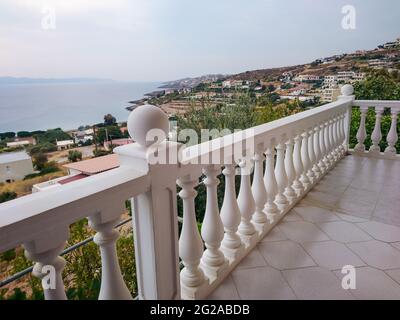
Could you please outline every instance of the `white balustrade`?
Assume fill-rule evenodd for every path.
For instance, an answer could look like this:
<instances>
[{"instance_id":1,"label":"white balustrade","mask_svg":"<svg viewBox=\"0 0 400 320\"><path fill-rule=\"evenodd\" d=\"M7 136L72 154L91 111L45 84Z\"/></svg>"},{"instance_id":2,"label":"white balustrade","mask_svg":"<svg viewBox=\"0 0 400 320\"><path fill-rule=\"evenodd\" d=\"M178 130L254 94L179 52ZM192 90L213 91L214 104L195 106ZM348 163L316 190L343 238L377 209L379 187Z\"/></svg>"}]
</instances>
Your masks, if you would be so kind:
<instances>
[{"instance_id":1,"label":"white balustrade","mask_svg":"<svg viewBox=\"0 0 400 320\"><path fill-rule=\"evenodd\" d=\"M195 189L198 183L198 178L187 175L178 180L177 183L183 189L178 193L183 202L183 219L182 228L179 240L179 254L182 260L184 267L180 274L180 279L183 297L192 299L196 298L197 291L204 286L207 280L200 266L200 261L203 254L203 242L198 229L195 208L195 200L197 193Z\"/></svg>"},{"instance_id":2,"label":"white balustrade","mask_svg":"<svg viewBox=\"0 0 400 320\"><path fill-rule=\"evenodd\" d=\"M295 190L299 196L304 193L304 187L300 179L304 169L301 157L301 151L302 139L300 134L294 138L295 145L294 148L294 158L295 178L293 184L293 186Z\"/></svg>"},{"instance_id":3,"label":"white balustrade","mask_svg":"<svg viewBox=\"0 0 400 320\"><path fill-rule=\"evenodd\" d=\"M121 208L118 204L114 204L112 214L102 212L89 217L89 225L97 232L94 238L94 242L100 247L102 265L101 282L101 286L99 296L99 300L131 300L132 297L123 279L117 256L116 246L116 242L119 237L119 232L113 227L118 223L120 214L122 213L124 209L121 203Z\"/></svg>"},{"instance_id":4,"label":"white balustrade","mask_svg":"<svg viewBox=\"0 0 400 320\"><path fill-rule=\"evenodd\" d=\"M317 179L321 178L322 174L321 170L320 169L319 164L321 157L321 153L319 140L319 136L320 128L318 124L313 130L313 139L310 143L314 144L313 145L314 155L313 167L312 169Z\"/></svg>"},{"instance_id":5,"label":"white balustrade","mask_svg":"<svg viewBox=\"0 0 400 320\"><path fill-rule=\"evenodd\" d=\"M302 133L301 158L303 166L303 171L301 175L300 181L303 183L306 190L309 188L312 182L309 178L313 178L309 174L311 167L311 165L308 153L308 139L309 133L308 135L308 130L307 130Z\"/></svg>"},{"instance_id":6,"label":"white balustrade","mask_svg":"<svg viewBox=\"0 0 400 320\"><path fill-rule=\"evenodd\" d=\"M366 127L366 118L368 110L368 107L363 107L365 108L360 108L360 114L361 112L359 129L358 129L356 137L358 142L354 149L356 151L360 152L364 152L365 150L365 145L364 143L367 136Z\"/></svg>"},{"instance_id":7,"label":"white balustrade","mask_svg":"<svg viewBox=\"0 0 400 320\"><path fill-rule=\"evenodd\" d=\"M217 193L217 187L219 183L219 179L217 177L221 171L219 165L208 165L202 170L206 177L203 181L206 187L206 209L204 214L204 218L201 230L201 234L204 241L206 249L201 260L201 262L205 270L206 275L210 278L216 277L219 271L223 268L226 263L224 255L220 249L221 242L224 237L224 229L219 212Z\"/></svg>"},{"instance_id":8,"label":"white balustrade","mask_svg":"<svg viewBox=\"0 0 400 320\"><path fill-rule=\"evenodd\" d=\"M275 161L275 152L274 147L272 142L268 148L265 153L266 157L266 166L264 176L264 181L267 193L267 202L265 207L265 211L269 220L271 223L274 221L275 217L279 212L277 205L275 203L275 199L278 191L278 187L275 175L274 163Z\"/></svg>"},{"instance_id":9,"label":"white balustrade","mask_svg":"<svg viewBox=\"0 0 400 320\"><path fill-rule=\"evenodd\" d=\"M235 164L226 164L223 172L225 179L225 187L223 204L222 204L220 216L224 226L225 234L222 243L221 249L228 258L232 260L236 259L242 252L243 246L242 242L237 232L238 231L238 227L241 221L241 215L236 196L235 185L235 178L236 174L235 169Z\"/></svg>"},{"instance_id":10,"label":"white balustrade","mask_svg":"<svg viewBox=\"0 0 400 320\"><path fill-rule=\"evenodd\" d=\"M296 173L293 161L294 142L293 138L289 138L286 143L285 162L285 169L287 176L287 184L284 195L291 201L289 202L293 202L297 196L296 192L293 188L293 184L295 180L296 176Z\"/></svg>"},{"instance_id":11,"label":"white balustrade","mask_svg":"<svg viewBox=\"0 0 400 320\"><path fill-rule=\"evenodd\" d=\"M381 120L384 109L376 107L375 110L375 124L374 129L371 135L371 138L372 144L369 150L370 153L380 153L380 148L379 144L382 138L381 127Z\"/></svg>"},{"instance_id":12,"label":"white balustrade","mask_svg":"<svg viewBox=\"0 0 400 320\"><path fill-rule=\"evenodd\" d=\"M59 228L55 228L43 233L42 236L31 241L24 243L25 253L26 257L35 262L32 274L41 280L45 298L47 300L66 300L67 298L65 292L64 284L62 276L62 272L66 264L65 259L59 256L64 247L69 234L67 226ZM49 241L50 238L53 241Z\"/></svg>"},{"instance_id":13,"label":"white balustrade","mask_svg":"<svg viewBox=\"0 0 400 320\"><path fill-rule=\"evenodd\" d=\"M263 165L265 158L262 149L258 148L254 157L254 172L253 179L252 188L251 188L255 203L255 212L253 216L253 220L257 225L261 225L260 227L262 231L262 229L267 220L267 216L264 212L264 208L267 200L267 194L264 183L263 176Z\"/></svg>"},{"instance_id":14,"label":"white balustrade","mask_svg":"<svg viewBox=\"0 0 400 320\"><path fill-rule=\"evenodd\" d=\"M247 246L251 242L252 238L256 233L254 225L251 221L253 215L255 211L255 202L252 193L250 180L250 176L252 168L252 161L248 158L244 158L239 162L240 171L241 175L240 188L237 200L241 215L241 222L239 226L239 233L241 236L243 241Z\"/></svg>"},{"instance_id":15,"label":"white balustrade","mask_svg":"<svg viewBox=\"0 0 400 320\"><path fill-rule=\"evenodd\" d=\"M277 187L276 203L280 205L281 210L290 203L288 201L284 193L286 188L288 184L288 179L286 174L284 161L285 155L285 150L286 148L284 143L280 142L276 147L277 153L275 170L275 174L277 183Z\"/></svg>"},{"instance_id":16,"label":"white balustrade","mask_svg":"<svg viewBox=\"0 0 400 320\"><path fill-rule=\"evenodd\" d=\"M319 138L318 136L319 141L320 153L320 157L318 165L323 175L324 174L326 173L328 169L325 162L326 149L325 144L325 139L324 134L325 136L325 129L324 131L325 126L324 122L319 125Z\"/></svg>"},{"instance_id":17,"label":"white balustrade","mask_svg":"<svg viewBox=\"0 0 400 320\"><path fill-rule=\"evenodd\" d=\"M385 150L385 154L392 156L396 154L396 147L395 147L398 140L397 125L398 114L400 111L393 108L391 111L391 126L386 139L388 144L387 148Z\"/></svg>"}]
</instances>

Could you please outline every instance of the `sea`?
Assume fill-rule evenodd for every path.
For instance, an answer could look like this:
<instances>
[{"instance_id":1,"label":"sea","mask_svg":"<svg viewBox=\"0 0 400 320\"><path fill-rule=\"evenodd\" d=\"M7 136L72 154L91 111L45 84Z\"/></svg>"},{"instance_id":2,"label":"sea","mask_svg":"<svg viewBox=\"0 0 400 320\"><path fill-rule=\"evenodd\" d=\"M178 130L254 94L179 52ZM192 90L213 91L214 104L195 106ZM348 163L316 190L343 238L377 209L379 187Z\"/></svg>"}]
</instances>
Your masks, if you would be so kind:
<instances>
[{"instance_id":1,"label":"sea","mask_svg":"<svg viewBox=\"0 0 400 320\"><path fill-rule=\"evenodd\" d=\"M103 122L104 115L110 113L119 121L126 121L129 113L125 108L130 105L129 101L140 99L147 93L157 90L161 83L149 82L121 82L112 81L108 82L91 82L36 84L0 84L0 133L10 131L31 131L58 128L65 130L73 130L82 125L90 125Z\"/></svg>"}]
</instances>

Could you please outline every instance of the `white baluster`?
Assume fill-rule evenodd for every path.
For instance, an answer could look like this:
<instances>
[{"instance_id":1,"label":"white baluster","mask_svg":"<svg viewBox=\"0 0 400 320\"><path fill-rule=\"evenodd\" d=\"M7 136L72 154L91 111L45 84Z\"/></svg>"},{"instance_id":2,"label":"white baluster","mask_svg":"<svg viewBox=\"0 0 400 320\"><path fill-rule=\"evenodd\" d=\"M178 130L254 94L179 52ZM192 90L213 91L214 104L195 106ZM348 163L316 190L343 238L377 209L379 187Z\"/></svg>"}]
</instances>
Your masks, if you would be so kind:
<instances>
[{"instance_id":1,"label":"white baluster","mask_svg":"<svg viewBox=\"0 0 400 320\"><path fill-rule=\"evenodd\" d=\"M366 118L368 110L368 108L367 108L363 107L365 108L360 108L361 115L360 118L360 124L356 137L358 142L354 149L355 151L360 152L364 152L365 150L365 145L364 143L367 136L366 127Z\"/></svg>"},{"instance_id":2,"label":"white baluster","mask_svg":"<svg viewBox=\"0 0 400 320\"><path fill-rule=\"evenodd\" d=\"M331 135L332 139L332 154L335 164L339 159L339 154L337 149L338 147L338 138L337 134L338 124L338 118L336 115L332 120L332 131Z\"/></svg>"},{"instance_id":3,"label":"white baluster","mask_svg":"<svg viewBox=\"0 0 400 320\"><path fill-rule=\"evenodd\" d=\"M239 224L240 224L241 220L240 210L237 201L235 187L235 164L227 164L224 169L223 173L225 177L225 187L224 198L221 210L220 216L224 226L225 234L223 240L221 244L221 249L224 253L229 259L234 260L241 253L243 246L240 238L237 233Z\"/></svg>"},{"instance_id":4,"label":"white baluster","mask_svg":"<svg viewBox=\"0 0 400 320\"><path fill-rule=\"evenodd\" d=\"M333 134L333 120L331 119L329 119L328 126L328 149L329 151L328 158L330 162L330 166L332 167L334 165L335 161L334 153Z\"/></svg>"},{"instance_id":5,"label":"white baluster","mask_svg":"<svg viewBox=\"0 0 400 320\"><path fill-rule=\"evenodd\" d=\"M343 114L340 115L339 130L339 148L340 158L343 158L345 154L345 149L344 145L345 141L345 131L344 127L345 115Z\"/></svg>"},{"instance_id":6,"label":"white baluster","mask_svg":"<svg viewBox=\"0 0 400 320\"><path fill-rule=\"evenodd\" d=\"M324 159L326 154L325 141L325 136L324 138L325 132L324 127L325 129L324 123L321 123L319 127L319 138L318 136L319 141L320 153L319 161L318 165L323 176L326 173L327 169Z\"/></svg>"},{"instance_id":7,"label":"white baluster","mask_svg":"<svg viewBox=\"0 0 400 320\"><path fill-rule=\"evenodd\" d=\"M111 220L107 220L107 216L100 213L89 217L89 225L97 232L94 238L94 242L98 245L100 249L102 265L101 282L101 286L99 296L99 300L132 300L132 297L123 279L117 256L116 245L117 240L119 237L119 232L114 228L120 219L112 217ZM113 216L119 216L119 213L124 211L118 211ZM120 210L124 209L122 204ZM113 207L118 208L118 205Z\"/></svg>"},{"instance_id":8,"label":"white baluster","mask_svg":"<svg viewBox=\"0 0 400 320\"><path fill-rule=\"evenodd\" d=\"M381 127L381 120L383 112L384 109L382 108L375 107L375 117L376 115L375 122L375 126L373 131L371 135L372 144L369 150L370 153L380 153L380 148L379 144L382 138Z\"/></svg>"},{"instance_id":9,"label":"white baluster","mask_svg":"<svg viewBox=\"0 0 400 320\"><path fill-rule=\"evenodd\" d=\"M217 187L219 183L219 179L217 177L220 172L220 168L215 165L207 165L203 171L206 176L204 182L207 191L206 202L206 208L203 222L201 230L201 234L207 248L203 255L201 262L204 267L204 270L206 274L210 279L216 277L218 272L226 263L225 258L219 247L224 236L224 229L219 212L217 194Z\"/></svg>"},{"instance_id":10,"label":"white baluster","mask_svg":"<svg viewBox=\"0 0 400 320\"><path fill-rule=\"evenodd\" d=\"M312 127L310 131L309 129L308 146L308 152L310 163L310 168L309 173L310 181L311 179L314 183L316 180L316 175L313 169L316 162L316 158L314 148L314 131Z\"/></svg>"},{"instance_id":11,"label":"white baluster","mask_svg":"<svg viewBox=\"0 0 400 320\"><path fill-rule=\"evenodd\" d=\"M308 189L311 183L311 180L309 179L308 172L310 168L310 162L308 154L308 132L306 129L306 131L302 133L302 139L301 156L303 167L303 171L300 180L304 185L305 189Z\"/></svg>"},{"instance_id":12,"label":"white baluster","mask_svg":"<svg viewBox=\"0 0 400 320\"><path fill-rule=\"evenodd\" d=\"M42 280L45 300L67 300L62 276L62 272L66 264L65 259L59 256L63 249L68 238L68 227L64 228L57 229L55 228L50 231L43 231L42 237L30 242L24 244L25 252L25 256L30 260L36 262L34 266L32 274L36 277Z\"/></svg>"},{"instance_id":13,"label":"white baluster","mask_svg":"<svg viewBox=\"0 0 400 320\"><path fill-rule=\"evenodd\" d=\"M196 296L196 290L206 283L206 279L200 266L200 260L203 254L203 242L200 235L197 224L195 208L195 199L197 195L195 188L199 180L188 175L178 180L177 183L183 189L178 193L183 202L183 221L182 228L179 240L179 254L184 266L180 274L182 293L183 297L194 299Z\"/></svg>"},{"instance_id":14,"label":"white baluster","mask_svg":"<svg viewBox=\"0 0 400 320\"><path fill-rule=\"evenodd\" d=\"M288 181L285 169L284 159L285 157L285 144L281 142L277 145L276 149L277 151L277 155L275 171L276 181L277 179L278 192L276 198L276 203L280 205L280 209L283 210L289 203L285 195L284 196L285 189L288 184Z\"/></svg>"},{"instance_id":15,"label":"white baluster","mask_svg":"<svg viewBox=\"0 0 400 320\"><path fill-rule=\"evenodd\" d=\"M239 164L241 173L241 178L239 194L237 200L241 215L241 222L239 226L239 233L242 237L242 240L248 245L250 240L255 234L255 230L254 226L251 221L253 215L255 210L255 202L252 194L250 181L250 177L252 166L251 159L242 159Z\"/></svg>"},{"instance_id":16,"label":"white baluster","mask_svg":"<svg viewBox=\"0 0 400 320\"><path fill-rule=\"evenodd\" d=\"M254 171L252 187L252 192L255 202L255 212L253 216L253 221L257 224L263 225L267 220L266 214L264 213L264 209L267 199L267 195L263 179L263 163L265 158L263 154L262 150L257 150L254 157Z\"/></svg>"},{"instance_id":17,"label":"white baluster","mask_svg":"<svg viewBox=\"0 0 400 320\"><path fill-rule=\"evenodd\" d=\"M278 188L276 179L275 175L274 164L274 160L275 152L274 147L272 142L270 147L269 146L265 153L266 155L266 167L264 175L264 181L267 193L267 202L265 207L265 211L271 224L274 220L275 215L279 213L278 207L276 205L274 201L277 193Z\"/></svg>"},{"instance_id":18,"label":"white baluster","mask_svg":"<svg viewBox=\"0 0 400 320\"><path fill-rule=\"evenodd\" d=\"M342 122L341 114L336 117L336 122L335 129L336 127L335 136L335 141L336 152L338 160L341 159L341 155L342 151L340 147L342 146L342 142L340 134L340 129Z\"/></svg>"},{"instance_id":19,"label":"white baluster","mask_svg":"<svg viewBox=\"0 0 400 320\"><path fill-rule=\"evenodd\" d=\"M294 154L293 156L295 172L296 173L294 183L293 181L293 186L298 196L300 196L304 191L304 187L300 180L302 174L304 169L303 166L301 156L301 148L302 140L301 135L297 135L294 139L295 143L294 150Z\"/></svg>"},{"instance_id":20,"label":"white baluster","mask_svg":"<svg viewBox=\"0 0 400 320\"><path fill-rule=\"evenodd\" d=\"M285 195L291 202L294 201L297 197L297 195L292 186L296 177L296 174L293 162L293 154L294 142L293 138L290 138L286 143L285 164L285 169L287 176L287 186L285 190Z\"/></svg>"},{"instance_id":21,"label":"white baluster","mask_svg":"<svg viewBox=\"0 0 400 320\"><path fill-rule=\"evenodd\" d=\"M331 167L331 160L332 158L330 154L329 134L329 120L327 120L324 124L324 139L325 153L324 160L326 168L326 171L329 171Z\"/></svg>"},{"instance_id":22,"label":"white baluster","mask_svg":"<svg viewBox=\"0 0 400 320\"><path fill-rule=\"evenodd\" d=\"M317 179L320 179L322 174L322 173L318 165L318 164L320 160L321 150L320 152L319 135L320 128L318 124L313 130L314 130L313 139L312 143L314 147L314 154L315 158L313 163L313 167L312 169Z\"/></svg>"},{"instance_id":23,"label":"white baluster","mask_svg":"<svg viewBox=\"0 0 400 320\"><path fill-rule=\"evenodd\" d=\"M396 144L398 140L397 126L397 122L398 114L399 110L395 110L395 108L392 108L391 113L391 126L387 136L387 140L388 146L385 150L385 154L390 155L395 155L396 153Z\"/></svg>"}]
</instances>

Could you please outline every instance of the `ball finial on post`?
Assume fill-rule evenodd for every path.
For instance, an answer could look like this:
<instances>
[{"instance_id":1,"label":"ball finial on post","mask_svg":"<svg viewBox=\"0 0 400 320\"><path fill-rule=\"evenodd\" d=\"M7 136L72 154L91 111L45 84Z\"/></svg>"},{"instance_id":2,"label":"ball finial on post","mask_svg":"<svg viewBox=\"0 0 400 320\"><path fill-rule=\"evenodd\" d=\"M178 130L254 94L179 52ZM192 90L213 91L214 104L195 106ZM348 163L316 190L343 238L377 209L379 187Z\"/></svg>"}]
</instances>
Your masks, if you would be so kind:
<instances>
[{"instance_id":1,"label":"ball finial on post","mask_svg":"<svg viewBox=\"0 0 400 320\"><path fill-rule=\"evenodd\" d=\"M147 148L155 142L152 140L148 141L146 138L148 134L151 130L160 130L164 133L166 138L168 136L169 128L169 123L167 114L165 113L159 108L153 105L142 105L133 110L128 117L127 126L129 134L133 140L142 146Z\"/></svg>"},{"instance_id":2,"label":"ball finial on post","mask_svg":"<svg viewBox=\"0 0 400 320\"><path fill-rule=\"evenodd\" d=\"M341 90L341 94L344 96L350 96L354 93L354 89L352 85L348 84L346 84L342 86Z\"/></svg>"}]
</instances>

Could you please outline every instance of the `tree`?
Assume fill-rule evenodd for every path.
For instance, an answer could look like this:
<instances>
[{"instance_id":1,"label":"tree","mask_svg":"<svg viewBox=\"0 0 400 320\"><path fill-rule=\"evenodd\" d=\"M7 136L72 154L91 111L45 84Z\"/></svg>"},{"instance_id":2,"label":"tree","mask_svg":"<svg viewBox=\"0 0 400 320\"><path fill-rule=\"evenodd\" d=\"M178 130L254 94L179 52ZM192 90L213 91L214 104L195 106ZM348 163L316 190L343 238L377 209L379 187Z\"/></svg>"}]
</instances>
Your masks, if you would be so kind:
<instances>
[{"instance_id":1,"label":"tree","mask_svg":"<svg viewBox=\"0 0 400 320\"><path fill-rule=\"evenodd\" d=\"M38 153L33 156L33 162L37 170L43 170L48 161L46 154L42 153Z\"/></svg>"},{"instance_id":2,"label":"tree","mask_svg":"<svg viewBox=\"0 0 400 320\"><path fill-rule=\"evenodd\" d=\"M10 139L14 138L16 136L15 132L3 132L5 133L0 133L0 139L8 139L6 138Z\"/></svg>"},{"instance_id":3,"label":"tree","mask_svg":"<svg viewBox=\"0 0 400 320\"><path fill-rule=\"evenodd\" d=\"M106 114L104 117L104 124L108 126L111 126L116 124L116 118L114 117L110 114Z\"/></svg>"},{"instance_id":4,"label":"tree","mask_svg":"<svg viewBox=\"0 0 400 320\"><path fill-rule=\"evenodd\" d=\"M55 128L57 129L50 129L44 132L40 132L40 133L34 135L36 139L38 144L44 143L48 142L54 144L58 141L65 140L70 140L71 136L65 132L60 128Z\"/></svg>"},{"instance_id":5,"label":"tree","mask_svg":"<svg viewBox=\"0 0 400 320\"><path fill-rule=\"evenodd\" d=\"M77 162L78 160L82 160L82 153L80 151L74 150L70 150L68 154L68 160L72 162Z\"/></svg>"},{"instance_id":6,"label":"tree","mask_svg":"<svg viewBox=\"0 0 400 320\"><path fill-rule=\"evenodd\" d=\"M354 85L355 93L357 99L374 100L400 100L400 85L397 80L397 75L389 73L388 71L384 69L370 71L370 73L364 81L358 82Z\"/></svg>"},{"instance_id":7,"label":"tree","mask_svg":"<svg viewBox=\"0 0 400 320\"><path fill-rule=\"evenodd\" d=\"M17 131L17 136L21 138L22 137L31 137L32 135L32 133L28 131L19 131L18 133Z\"/></svg>"},{"instance_id":8,"label":"tree","mask_svg":"<svg viewBox=\"0 0 400 320\"><path fill-rule=\"evenodd\" d=\"M97 131L96 140L98 143L102 143L107 140L112 139L116 139L124 137L119 127L117 126L106 126L108 127L100 128Z\"/></svg>"},{"instance_id":9,"label":"tree","mask_svg":"<svg viewBox=\"0 0 400 320\"><path fill-rule=\"evenodd\" d=\"M354 85L356 99L375 100L400 100L400 84L397 79L397 75L390 73L387 70L381 69L379 70L372 70L364 81L359 82ZM353 108L352 113L352 120L350 128L350 147L352 148L357 144L357 140L356 136L360 123L361 114L359 108ZM380 143L381 150L384 150L387 146L386 138L391 126L391 116L389 112L385 111L381 120L381 125L382 139ZM371 108L367 111L366 124L366 130L368 134L364 143L367 149L371 146L371 134L375 125L375 111ZM400 151L400 141L398 141L395 148ZM398 132L400 132L400 122L398 125Z\"/></svg>"}]
</instances>

